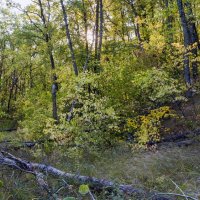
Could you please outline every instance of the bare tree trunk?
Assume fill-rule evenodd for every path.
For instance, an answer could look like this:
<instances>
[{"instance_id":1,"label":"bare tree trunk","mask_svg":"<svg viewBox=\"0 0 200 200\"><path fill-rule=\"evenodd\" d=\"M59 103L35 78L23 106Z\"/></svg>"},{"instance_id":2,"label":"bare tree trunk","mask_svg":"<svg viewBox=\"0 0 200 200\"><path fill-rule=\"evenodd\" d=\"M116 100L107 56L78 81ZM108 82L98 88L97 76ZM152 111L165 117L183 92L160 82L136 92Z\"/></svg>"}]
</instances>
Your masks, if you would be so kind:
<instances>
[{"instance_id":1,"label":"bare tree trunk","mask_svg":"<svg viewBox=\"0 0 200 200\"><path fill-rule=\"evenodd\" d=\"M32 88L33 88L33 84L34 86L33 81L33 72L32 74L33 70L32 67L32 63L30 63L29 70L29 76L30 80L29 87Z\"/></svg>"},{"instance_id":2,"label":"bare tree trunk","mask_svg":"<svg viewBox=\"0 0 200 200\"><path fill-rule=\"evenodd\" d=\"M55 70L55 64L54 57L52 51L52 45L50 44L51 40L51 39L50 35L48 31L47 22L45 16L43 7L42 2L43 1L39 0L38 1L40 8L40 12L42 21L45 29L45 34L44 32L45 38L45 40L47 45L49 57L51 65L52 72L53 71ZM57 104L57 95L58 87L56 82L57 78L56 74L53 74L52 77L52 83L52 114L54 119L55 119L57 123L58 121Z\"/></svg>"},{"instance_id":3,"label":"bare tree trunk","mask_svg":"<svg viewBox=\"0 0 200 200\"><path fill-rule=\"evenodd\" d=\"M186 51L185 50L184 61L184 75L186 84L189 86L191 85L191 83L190 68L189 63L188 48L191 43L191 39L190 34L188 27L188 24L185 13L182 0L177 0L177 3L180 17L183 30L184 40L184 44Z\"/></svg>"},{"instance_id":4,"label":"bare tree trunk","mask_svg":"<svg viewBox=\"0 0 200 200\"><path fill-rule=\"evenodd\" d=\"M192 9L192 6L189 0L187 0L185 4L185 5L187 9L188 22L188 26L190 34L191 40L191 45L195 44L196 42L196 45L194 47L193 46L191 51L193 55L192 65L192 69L193 79L195 83L198 77L198 67L197 60L196 60L198 55L197 51L200 46L199 42L198 35L196 27L194 20L195 20Z\"/></svg>"},{"instance_id":5,"label":"bare tree trunk","mask_svg":"<svg viewBox=\"0 0 200 200\"><path fill-rule=\"evenodd\" d=\"M183 4L182 0L177 0L177 3L179 11L181 21L183 30L184 40L184 45L186 49L186 52L184 58L184 66L185 76L185 80L188 85L191 85L191 78L189 70L189 59L188 52L191 52L193 56L193 59L191 63L192 65L192 69L193 79L195 83L198 77L198 67L196 59L197 57L197 48L199 48L200 47L198 37L196 26L194 20L193 11L192 13L192 8L191 4L189 0L187 0L185 4ZM184 5L186 6L187 10L187 18L184 9ZM192 46L192 50L189 50L190 45ZM196 42L196 46L193 47L192 44L193 46Z\"/></svg>"},{"instance_id":6,"label":"bare tree trunk","mask_svg":"<svg viewBox=\"0 0 200 200\"><path fill-rule=\"evenodd\" d=\"M140 27L138 23L134 21L136 20L134 19L133 20L135 32L136 38L137 36L138 42L139 44L141 49L143 49L142 46L142 40L140 31ZM135 1L133 0L129 0L131 1L128 1L131 7L133 15L134 15L134 18L137 18L139 17L138 12L136 10L134 5Z\"/></svg>"},{"instance_id":7,"label":"bare tree trunk","mask_svg":"<svg viewBox=\"0 0 200 200\"><path fill-rule=\"evenodd\" d=\"M85 35L85 41L86 55L86 59L88 56L89 52L88 37L88 26L87 11L85 5L85 0L82 0L83 12L83 19L84 23Z\"/></svg>"},{"instance_id":8,"label":"bare tree trunk","mask_svg":"<svg viewBox=\"0 0 200 200\"><path fill-rule=\"evenodd\" d=\"M13 92L15 84L15 69L11 76L11 84L9 92L9 95L7 108L7 112L10 113L11 103L12 98L13 94Z\"/></svg>"},{"instance_id":9,"label":"bare tree trunk","mask_svg":"<svg viewBox=\"0 0 200 200\"><path fill-rule=\"evenodd\" d=\"M72 61L74 72L77 77L79 73L77 65L74 51L73 47L73 43L72 42L69 28L67 12L66 12L63 0L60 0L61 7L63 12L63 16L65 24L66 36L66 37L68 41L68 45L70 50ZM69 114L66 117L66 119L69 123L73 117L73 110L76 103L76 100L73 100L70 110ZM87 32L87 29L86 30Z\"/></svg>"},{"instance_id":10,"label":"bare tree trunk","mask_svg":"<svg viewBox=\"0 0 200 200\"><path fill-rule=\"evenodd\" d=\"M102 48L103 34L104 30L103 29L104 18L103 5L103 0L99 0L99 37L98 52L97 59L100 63L101 55Z\"/></svg>"},{"instance_id":11,"label":"bare tree trunk","mask_svg":"<svg viewBox=\"0 0 200 200\"><path fill-rule=\"evenodd\" d=\"M94 68L94 72L98 72L99 63L100 63L102 47L103 35L104 19L103 4L103 0L96 0L96 14L95 31L95 60L96 62Z\"/></svg>"},{"instance_id":12,"label":"bare tree trunk","mask_svg":"<svg viewBox=\"0 0 200 200\"><path fill-rule=\"evenodd\" d=\"M173 23L172 25L174 18L170 10L169 11L170 4L173 2L170 0L164 0L165 5L167 12L166 26L167 32L167 43L172 44L174 39L173 32L172 33Z\"/></svg>"},{"instance_id":13,"label":"bare tree trunk","mask_svg":"<svg viewBox=\"0 0 200 200\"><path fill-rule=\"evenodd\" d=\"M95 30L95 57L96 61L98 57L98 45L99 41L98 43L99 37L99 0L96 0L96 15Z\"/></svg>"},{"instance_id":14,"label":"bare tree trunk","mask_svg":"<svg viewBox=\"0 0 200 200\"><path fill-rule=\"evenodd\" d=\"M69 28L68 19L67 12L66 12L63 0L60 0L61 7L63 12L63 16L65 24L66 35L68 42L68 43L70 50L72 60L74 72L77 77L78 75L79 74L77 65L74 52L73 46L72 42Z\"/></svg>"},{"instance_id":15,"label":"bare tree trunk","mask_svg":"<svg viewBox=\"0 0 200 200\"><path fill-rule=\"evenodd\" d=\"M12 97L15 101L17 97L18 85L18 80L17 73L16 69L15 69L12 74L11 77L11 83L9 93L9 95L7 109L8 114L11 110L11 105Z\"/></svg>"}]
</instances>

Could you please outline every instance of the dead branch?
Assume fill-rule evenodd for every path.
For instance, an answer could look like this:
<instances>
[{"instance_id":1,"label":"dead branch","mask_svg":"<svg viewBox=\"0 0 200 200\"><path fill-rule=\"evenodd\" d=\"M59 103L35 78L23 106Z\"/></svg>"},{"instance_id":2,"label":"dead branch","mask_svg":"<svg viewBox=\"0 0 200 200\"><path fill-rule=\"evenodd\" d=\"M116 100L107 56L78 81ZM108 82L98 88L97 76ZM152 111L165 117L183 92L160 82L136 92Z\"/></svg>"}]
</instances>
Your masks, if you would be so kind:
<instances>
[{"instance_id":1,"label":"dead branch","mask_svg":"<svg viewBox=\"0 0 200 200\"><path fill-rule=\"evenodd\" d=\"M197 129L192 131L187 131L171 134L170 134L161 140L161 142L174 142L178 140L184 140L188 139L189 136L189 138L194 137L200 135L200 129Z\"/></svg>"},{"instance_id":2,"label":"dead branch","mask_svg":"<svg viewBox=\"0 0 200 200\"><path fill-rule=\"evenodd\" d=\"M190 196L184 194L170 193L158 193L157 195L162 196L172 196L181 197L193 200L199 200L196 198L194 198ZM156 195L155 195L155 196L156 196Z\"/></svg>"},{"instance_id":3,"label":"dead branch","mask_svg":"<svg viewBox=\"0 0 200 200\"><path fill-rule=\"evenodd\" d=\"M8 167L19 170L23 172L28 173L34 175L39 186L49 194L51 194L51 192L46 181L44 180L44 176L45 177L43 173L39 172L30 165L32 164L19 158L17 158L11 154L10 154L6 152L2 151L0 154L0 165L8 166Z\"/></svg>"}]
</instances>

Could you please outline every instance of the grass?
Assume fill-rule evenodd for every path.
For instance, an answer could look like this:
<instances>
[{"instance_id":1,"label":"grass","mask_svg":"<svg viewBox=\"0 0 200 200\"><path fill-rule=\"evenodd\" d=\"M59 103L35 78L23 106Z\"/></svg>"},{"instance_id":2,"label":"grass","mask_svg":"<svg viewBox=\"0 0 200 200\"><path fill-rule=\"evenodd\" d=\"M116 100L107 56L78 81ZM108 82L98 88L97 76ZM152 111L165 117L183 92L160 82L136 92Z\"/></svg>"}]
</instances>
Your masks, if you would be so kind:
<instances>
[{"instance_id":1,"label":"grass","mask_svg":"<svg viewBox=\"0 0 200 200\"><path fill-rule=\"evenodd\" d=\"M163 145L156 152L132 152L127 147L121 146L112 149L105 150L96 154L83 154L83 157L79 156L75 159L70 157L67 150L56 150L47 156L42 154L37 148L33 150L17 150L20 152L14 152L15 155L23 157L32 161L36 161L48 163L65 171L79 174L92 176L109 179L121 183L131 184L135 187L150 191L157 191L167 193L171 192L181 194L180 189L184 190L184 193L200 199L200 146L198 142L192 145L187 147L179 147L172 145L169 147ZM47 199L47 197L42 190L38 188L33 177L25 174L10 170L5 170L0 172L0 178L4 186L0 190L3 196L0 196L0 199L19 200L33 199ZM54 188L55 191L63 180L58 180L48 177L49 181ZM126 198L112 194L111 197L100 196L96 199L115 199L118 200ZM73 187L72 195L77 197L77 189ZM67 189L61 193L66 196L69 192Z\"/></svg>"},{"instance_id":2,"label":"grass","mask_svg":"<svg viewBox=\"0 0 200 200\"><path fill-rule=\"evenodd\" d=\"M198 180L200 177L200 159L199 154L200 150L200 146L196 144L192 146L179 148L175 146L169 149L165 147L161 147L161 149L156 152L138 152L134 153L120 148L113 151L108 151L101 154L98 159L91 158L91 162L89 158L87 158L87 162L85 159L79 160L79 166L74 169L75 164L70 170L76 171L78 173L85 174L86 172L90 175L109 179L114 180L120 182L131 184L138 188L143 188L149 190L155 190L165 192L175 192L175 187L172 180L178 184L186 193L197 194L200 189L200 181L198 184Z\"/></svg>"}]
</instances>

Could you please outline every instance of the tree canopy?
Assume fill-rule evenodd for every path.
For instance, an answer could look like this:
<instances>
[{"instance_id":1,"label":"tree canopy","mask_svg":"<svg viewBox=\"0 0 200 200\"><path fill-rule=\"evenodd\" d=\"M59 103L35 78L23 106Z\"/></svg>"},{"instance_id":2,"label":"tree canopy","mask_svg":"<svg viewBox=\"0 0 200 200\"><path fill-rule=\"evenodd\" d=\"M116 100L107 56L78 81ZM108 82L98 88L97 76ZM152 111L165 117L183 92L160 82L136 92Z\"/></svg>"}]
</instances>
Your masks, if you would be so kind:
<instances>
[{"instance_id":1,"label":"tree canopy","mask_svg":"<svg viewBox=\"0 0 200 200\"><path fill-rule=\"evenodd\" d=\"M85 143L96 145L108 143L123 138L127 128L127 121L136 120L142 116L147 119L151 112L157 113L149 122L154 128L154 120L160 121L165 114L170 114L170 109L162 106L170 106L172 102L184 101L198 85L198 51L199 45L198 32L199 8L197 0L181 0L173 1L169 0L157 1L144 0L140 1L134 0L118 0L114 1L108 0L76 0L70 1L38 0L23 8L18 4L6 0L6 6L1 7L0 68L0 99L1 107L0 112L1 118L12 118L18 121L23 137L33 140L40 139L62 141L80 143L80 145L87 146ZM137 136L141 127L137 127L131 133L133 137ZM144 143L154 140L149 135ZM148 134L152 134L146 126ZM143 119L139 124L143 126Z\"/></svg>"}]
</instances>

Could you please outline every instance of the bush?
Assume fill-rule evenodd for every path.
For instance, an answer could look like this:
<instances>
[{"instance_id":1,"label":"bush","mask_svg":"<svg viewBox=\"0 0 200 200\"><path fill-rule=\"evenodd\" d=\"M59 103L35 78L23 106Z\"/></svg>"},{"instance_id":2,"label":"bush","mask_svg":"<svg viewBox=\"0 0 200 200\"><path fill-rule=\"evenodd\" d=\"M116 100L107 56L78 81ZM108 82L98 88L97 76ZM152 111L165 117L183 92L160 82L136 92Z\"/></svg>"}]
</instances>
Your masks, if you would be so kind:
<instances>
[{"instance_id":1,"label":"bush","mask_svg":"<svg viewBox=\"0 0 200 200\"><path fill-rule=\"evenodd\" d=\"M127 122L127 130L131 132L132 132L136 139L137 145L139 147L147 147L147 144L151 143L152 144L153 144L160 141L162 132L160 132L162 127L161 123L163 119L167 119L166 118L175 116L168 106L164 106L157 109L151 110L149 114L145 115L139 116L133 119L128 119Z\"/></svg>"}]
</instances>

